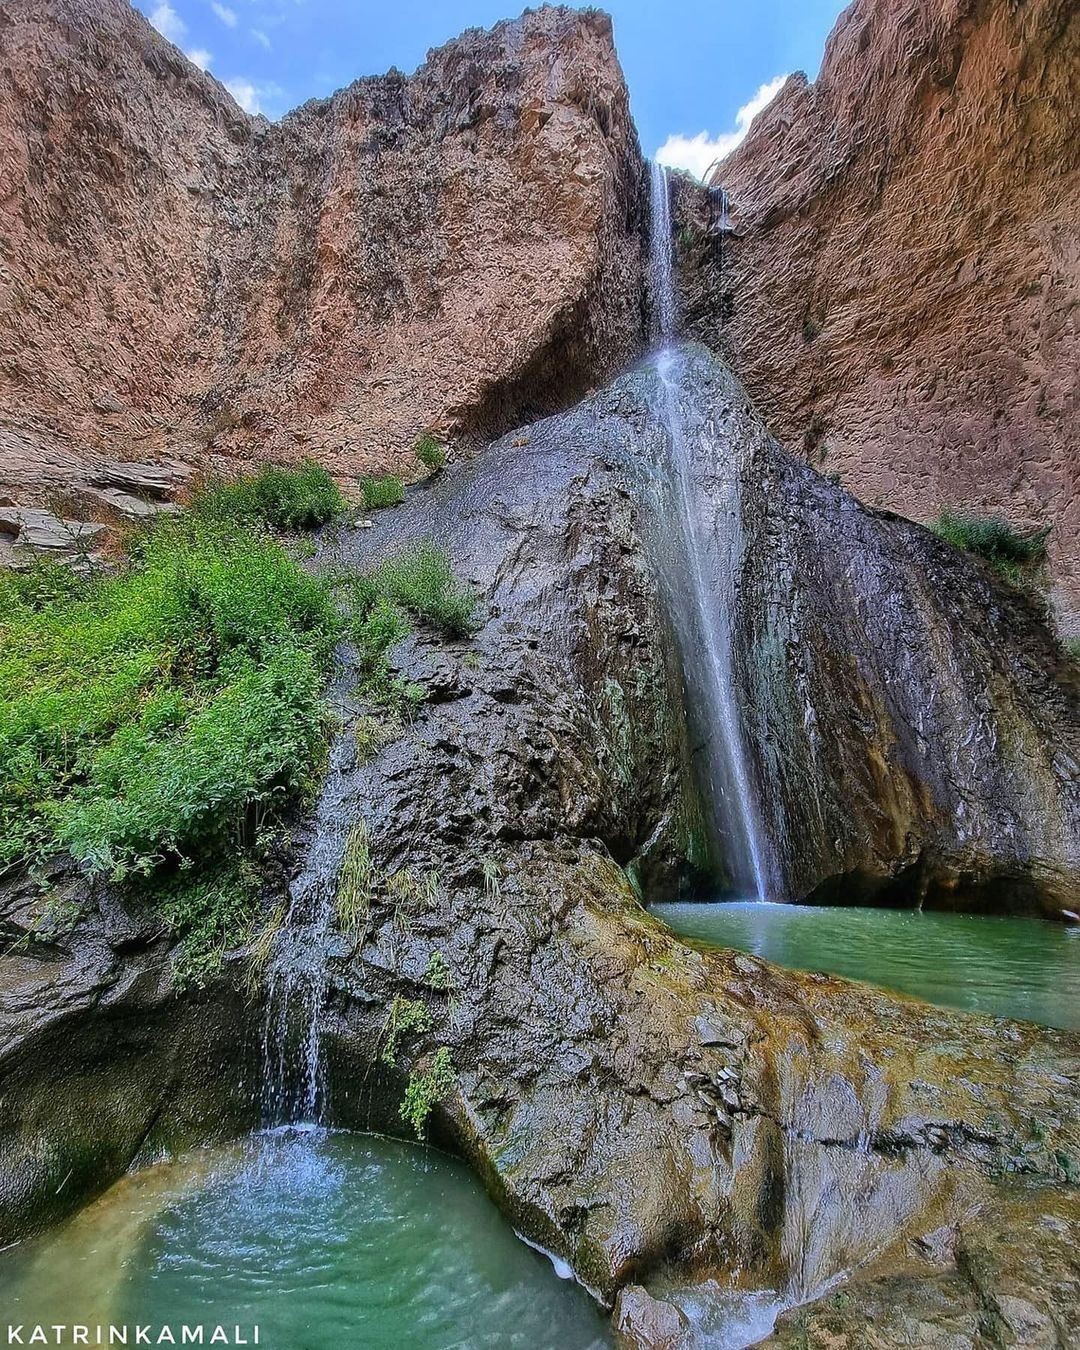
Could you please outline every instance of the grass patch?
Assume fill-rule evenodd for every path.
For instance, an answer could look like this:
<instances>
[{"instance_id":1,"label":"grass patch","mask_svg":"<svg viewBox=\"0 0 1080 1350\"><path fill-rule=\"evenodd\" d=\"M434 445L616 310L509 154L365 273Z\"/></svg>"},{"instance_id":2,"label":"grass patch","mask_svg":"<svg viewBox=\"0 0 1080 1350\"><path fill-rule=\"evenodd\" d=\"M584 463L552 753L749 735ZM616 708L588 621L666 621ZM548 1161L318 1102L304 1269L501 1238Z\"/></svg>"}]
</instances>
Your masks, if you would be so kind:
<instances>
[{"instance_id":1,"label":"grass patch","mask_svg":"<svg viewBox=\"0 0 1080 1350\"><path fill-rule=\"evenodd\" d=\"M404 487L402 481L394 476L386 475L384 476L370 476L362 479L360 488L364 506L369 510L396 506L404 500Z\"/></svg>"},{"instance_id":2,"label":"grass patch","mask_svg":"<svg viewBox=\"0 0 1080 1350\"><path fill-rule=\"evenodd\" d=\"M399 1108L400 1117L411 1126L419 1139L425 1139L427 1121L434 1106L448 1095L455 1085L456 1079L450 1051L445 1045L437 1050L427 1068L423 1070L414 1070L409 1079L405 1094Z\"/></svg>"},{"instance_id":3,"label":"grass patch","mask_svg":"<svg viewBox=\"0 0 1080 1350\"><path fill-rule=\"evenodd\" d=\"M347 838L335 896L335 908L339 926L345 933L358 933L366 920L369 912L373 871L369 835L366 823L361 820L354 824Z\"/></svg>"},{"instance_id":4,"label":"grass patch","mask_svg":"<svg viewBox=\"0 0 1080 1350\"><path fill-rule=\"evenodd\" d=\"M233 481L211 480L197 493L192 505L192 510L206 518L217 518L236 524L262 523L275 529L288 530L315 528L341 516L347 509L347 503L333 479L325 468L309 459L293 470L267 465L253 475Z\"/></svg>"},{"instance_id":5,"label":"grass patch","mask_svg":"<svg viewBox=\"0 0 1080 1350\"><path fill-rule=\"evenodd\" d=\"M418 461L432 473L437 473L444 467L447 461L447 453L445 447L431 434L427 433L418 440L414 448L414 453Z\"/></svg>"},{"instance_id":6,"label":"grass patch","mask_svg":"<svg viewBox=\"0 0 1080 1350\"><path fill-rule=\"evenodd\" d=\"M445 551L429 541L424 541L381 564L367 579L373 596L453 636L466 636L476 627L477 598L468 588L457 581Z\"/></svg>"},{"instance_id":7,"label":"grass patch","mask_svg":"<svg viewBox=\"0 0 1080 1350\"><path fill-rule=\"evenodd\" d=\"M999 575L1012 584L1020 584L1028 573L1044 561L1050 526L1027 532L1019 532L1004 519L996 516L979 516L971 513L950 511L945 508L930 526L934 533L954 546L982 558L990 564Z\"/></svg>"}]
</instances>

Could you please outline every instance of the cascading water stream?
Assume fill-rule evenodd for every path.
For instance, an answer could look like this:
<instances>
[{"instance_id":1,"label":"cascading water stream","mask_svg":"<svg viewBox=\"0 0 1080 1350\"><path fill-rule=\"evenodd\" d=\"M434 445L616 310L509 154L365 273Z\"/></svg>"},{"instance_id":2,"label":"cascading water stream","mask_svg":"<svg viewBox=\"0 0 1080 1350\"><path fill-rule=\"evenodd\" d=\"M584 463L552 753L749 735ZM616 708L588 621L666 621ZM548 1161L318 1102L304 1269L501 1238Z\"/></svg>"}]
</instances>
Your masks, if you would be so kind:
<instances>
[{"instance_id":1,"label":"cascading water stream","mask_svg":"<svg viewBox=\"0 0 1080 1350\"><path fill-rule=\"evenodd\" d=\"M721 837L732 885L745 895L764 900L779 893L776 875L744 743L736 690L733 646L737 572L742 546L740 490L737 471L719 475L713 462L707 492L697 467L690 424L679 401L683 386L682 356L674 342L677 320L668 177L662 165L651 164L650 286L658 345L653 361L661 386L660 412L668 435L667 490L678 526L681 555L669 562L669 603L681 643L687 684L703 734L704 776L716 833ZM710 445L712 460L717 447Z\"/></svg>"},{"instance_id":2,"label":"cascading water stream","mask_svg":"<svg viewBox=\"0 0 1080 1350\"><path fill-rule=\"evenodd\" d=\"M327 958L332 941L336 894L351 818L345 799L353 753L347 736L339 736L332 745L329 769L316 812L312 838L303 870L290 887L290 904L274 947L267 972L263 1044L262 1125L270 1129L292 1126L315 1127L325 1123L326 1087L321 1040L321 1025L328 984Z\"/></svg>"}]
</instances>

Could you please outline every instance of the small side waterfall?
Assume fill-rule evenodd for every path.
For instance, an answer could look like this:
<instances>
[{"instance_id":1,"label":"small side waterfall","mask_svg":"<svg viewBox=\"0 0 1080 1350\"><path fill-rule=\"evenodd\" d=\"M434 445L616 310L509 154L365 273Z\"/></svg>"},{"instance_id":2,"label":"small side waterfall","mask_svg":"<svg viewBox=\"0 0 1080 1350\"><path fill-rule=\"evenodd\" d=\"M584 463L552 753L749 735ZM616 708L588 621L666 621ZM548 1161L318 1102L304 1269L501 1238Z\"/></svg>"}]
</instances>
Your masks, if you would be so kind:
<instances>
[{"instance_id":1,"label":"small side waterfall","mask_svg":"<svg viewBox=\"0 0 1080 1350\"><path fill-rule=\"evenodd\" d=\"M708 429L688 416L682 354L674 343L677 321L668 176L662 165L651 164L650 289L659 345L652 362L661 383L660 413L667 432L668 460L662 467L666 513L678 533L660 548L669 608L679 639L686 683L703 759L702 779L732 885L744 895L764 899L777 896L779 888L745 745L735 683L734 622L737 606L736 581L742 554L742 519L739 464L721 459L727 449L708 437Z\"/></svg>"},{"instance_id":2,"label":"small side waterfall","mask_svg":"<svg viewBox=\"0 0 1080 1350\"><path fill-rule=\"evenodd\" d=\"M263 1045L262 1115L264 1128L323 1125L327 1093L321 1041L321 1023L328 985L327 959L332 940L336 894L351 819L344 800L353 753L347 736L339 736L332 747L330 766L316 812L312 838L303 870L291 885L289 907L271 955L267 971Z\"/></svg>"}]
</instances>

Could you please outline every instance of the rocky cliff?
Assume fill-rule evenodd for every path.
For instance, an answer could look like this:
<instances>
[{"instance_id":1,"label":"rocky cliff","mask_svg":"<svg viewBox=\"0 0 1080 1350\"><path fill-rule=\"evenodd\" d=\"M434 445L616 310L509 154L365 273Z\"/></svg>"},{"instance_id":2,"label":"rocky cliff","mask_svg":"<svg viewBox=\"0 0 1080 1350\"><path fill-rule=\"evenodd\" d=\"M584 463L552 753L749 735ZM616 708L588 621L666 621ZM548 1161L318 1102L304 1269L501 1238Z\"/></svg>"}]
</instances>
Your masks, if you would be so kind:
<instances>
[{"instance_id":1,"label":"rocky cliff","mask_svg":"<svg viewBox=\"0 0 1080 1350\"><path fill-rule=\"evenodd\" d=\"M946 504L1003 513L1019 524L1054 522L1048 550L1065 627L1080 632L1080 441L1080 226L1077 209L1080 192L1080 12L1070 0L902 0L858 0L842 14L830 39L817 81L794 75L713 179L730 193L732 233L706 240L685 235L691 328L727 354L774 433L868 501L925 521Z\"/></svg>"},{"instance_id":2,"label":"rocky cliff","mask_svg":"<svg viewBox=\"0 0 1080 1350\"><path fill-rule=\"evenodd\" d=\"M107 460L173 459L205 466L230 456L316 457L346 477L374 468L416 471L410 448L425 430L449 436L492 434L571 401L634 351L641 330L639 232L641 160L607 16L550 7L450 42L415 72L361 80L328 100L307 104L274 125L243 114L215 79L195 68L123 0L13 0L0 17L0 487L77 493Z\"/></svg>"},{"instance_id":3,"label":"rocky cliff","mask_svg":"<svg viewBox=\"0 0 1080 1350\"><path fill-rule=\"evenodd\" d=\"M980 1346L978 1290L964 1273L1008 1231L1033 1274L1012 1273L1006 1311L1068 1326L1077 1302L1072 1246L1080 1131L1074 1082L1075 1035L948 1011L826 976L784 971L746 954L698 950L646 913L633 881L658 894L681 866L697 812L687 778L680 690L655 553L656 467L671 459L671 408L654 363L643 365L571 411L512 434L418 489L370 528L326 532L312 566L363 570L414 540L437 537L481 596L479 631L454 642L421 627L392 653L397 675L424 691L405 725L373 740L362 694L343 695L331 773L315 820L297 834L302 887L331 895L342 856L327 848L326 822L365 841L352 918L317 939L329 987L314 1005L325 1058L329 1124L397 1130L405 1085L449 1057L453 1082L434 1109L432 1134L468 1156L518 1231L563 1258L616 1314L623 1344L705 1347L717 1325L745 1316L765 1336L775 1311L819 1296L852 1269L875 1300L894 1278L935 1327L976 1307L972 1335L947 1344ZM690 423L716 534L746 541L739 601L744 690L757 657L770 702L769 745L806 767L805 749L851 738L842 759L809 758L817 780L776 776L778 793L822 791L830 829L845 808L852 826L831 857L797 819L788 834L808 873L879 864L889 841L862 829L911 795L908 829L949 842L958 824L934 808L937 784L971 783L990 764L1002 708L1015 719L979 819L996 822L1001 782L1029 787L1051 805L1067 787L1040 737L1064 742L1075 689L1039 665L1052 641L992 594L976 566L918 528L868 511L772 443L731 375L699 348L677 353L676 408ZM57 877L58 902L82 901L71 931L30 941L29 887L0 892L5 935L21 940L0 957L0 1143L7 1183L0 1200L7 1236L79 1202L153 1147L218 1135L251 1123L259 1077L245 1033L260 1013L219 980L203 994L172 992L161 931L106 889L76 896ZM897 629L925 702L942 701L943 743L919 738L911 705L889 701L890 664L875 653L895 614L860 637L845 565L892 582L931 564L934 585ZM760 618L775 598L755 590L754 560L762 549L779 564L799 554L798 632L786 637ZM953 735L949 698L956 661L981 714L973 762ZM988 869L1025 867L1017 836L991 827ZM786 696L809 685L820 720L817 736L791 725ZM423 1010L388 1043L387 1029L403 999ZM820 539L829 539L840 579L821 567ZM794 1335L830 1314L815 1304Z\"/></svg>"}]
</instances>

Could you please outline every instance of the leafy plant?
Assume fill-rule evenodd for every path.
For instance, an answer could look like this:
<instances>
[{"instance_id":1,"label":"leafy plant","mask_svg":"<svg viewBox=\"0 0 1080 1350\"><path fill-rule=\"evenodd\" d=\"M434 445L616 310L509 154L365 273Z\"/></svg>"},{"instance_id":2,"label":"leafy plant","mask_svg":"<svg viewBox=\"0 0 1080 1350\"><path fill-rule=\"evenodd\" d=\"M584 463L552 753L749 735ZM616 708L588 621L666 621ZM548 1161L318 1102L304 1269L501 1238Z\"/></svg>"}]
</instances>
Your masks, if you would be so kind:
<instances>
[{"instance_id":1,"label":"leafy plant","mask_svg":"<svg viewBox=\"0 0 1080 1350\"><path fill-rule=\"evenodd\" d=\"M193 511L205 517L222 519L234 523L260 522L277 529L291 530L313 528L331 521L346 511L347 503L327 469L308 459L297 468L290 469L267 465L254 474L234 481L211 480L196 495L192 504Z\"/></svg>"},{"instance_id":2,"label":"leafy plant","mask_svg":"<svg viewBox=\"0 0 1080 1350\"><path fill-rule=\"evenodd\" d=\"M445 447L430 433L426 433L417 442L414 448L415 455L419 462L434 474L438 472L446 465L447 455Z\"/></svg>"},{"instance_id":3,"label":"leafy plant","mask_svg":"<svg viewBox=\"0 0 1080 1350\"><path fill-rule=\"evenodd\" d=\"M391 475L366 477L361 481L360 488L364 506L368 509L376 509L399 505L404 499L404 486L400 479Z\"/></svg>"},{"instance_id":4,"label":"leafy plant","mask_svg":"<svg viewBox=\"0 0 1080 1350\"><path fill-rule=\"evenodd\" d=\"M400 1117L410 1124L419 1139L425 1139L427 1121L434 1106L448 1095L455 1085L456 1078L449 1048L440 1047L435 1053L428 1067L423 1070L414 1070L410 1076L404 1097L399 1108Z\"/></svg>"},{"instance_id":5,"label":"leafy plant","mask_svg":"<svg viewBox=\"0 0 1080 1350\"><path fill-rule=\"evenodd\" d=\"M250 868L240 864L223 864L206 876L184 871L178 873L167 882L154 888L153 897L156 908L169 928L182 939L175 962L173 975L176 985L201 987L221 968L226 951L244 941L249 934L257 888L255 875Z\"/></svg>"},{"instance_id":6,"label":"leafy plant","mask_svg":"<svg viewBox=\"0 0 1080 1350\"><path fill-rule=\"evenodd\" d=\"M438 992L445 992L451 988L451 975L449 967L442 952L435 948L430 954L423 978L424 983L430 988Z\"/></svg>"},{"instance_id":7,"label":"leafy plant","mask_svg":"<svg viewBox=\"0 0 1080 1350\"><path fill-rule=\"evenodd\" d=\"M313 787L326 745L322 687L342 625L327 584L308 575L268 531L264 517L299 519L245 505L234 513L207 488L193 509L132 534L116 573L81 579L44 567L22 577L0 576L0 871L28 867L64 850L154 905L181 942L177 979L199 983L220 966L224 952L248 934L258 892L257 858L265 828L291 800ZM229 485L230 500L251 503L242 483Z\"/></svg>"},{"instance_id":8,"label":"leafy plant","mask_svg":"<svg viewBox=\"0 0 1080 1350\"><path fill-rule=\"evenodd\" d=\"M1012 584L1021 583L1025 569L1032 569L1044 560L1050 526L1026 532L1019 532L1001 517L991 516L984 517L965 512L956 512L944 509L930 527L940 537L956 547L981 557L989 563L999 575Z\"/></svg>"},{"instance_id":9,"label":"leafy plant","mask_svg":"<svg viewBox=\"0 0 1080 1350\"><path fill-rule=\"evenodd\" d=\"M393 1065L396 1061L401 1041L411 1035L428 1031L431 1027L431 1017L424 1003L396 995L392 1002L384 1029L383 1042L380 1057L385 1064Z\"/></svg>"}]
</instances>

